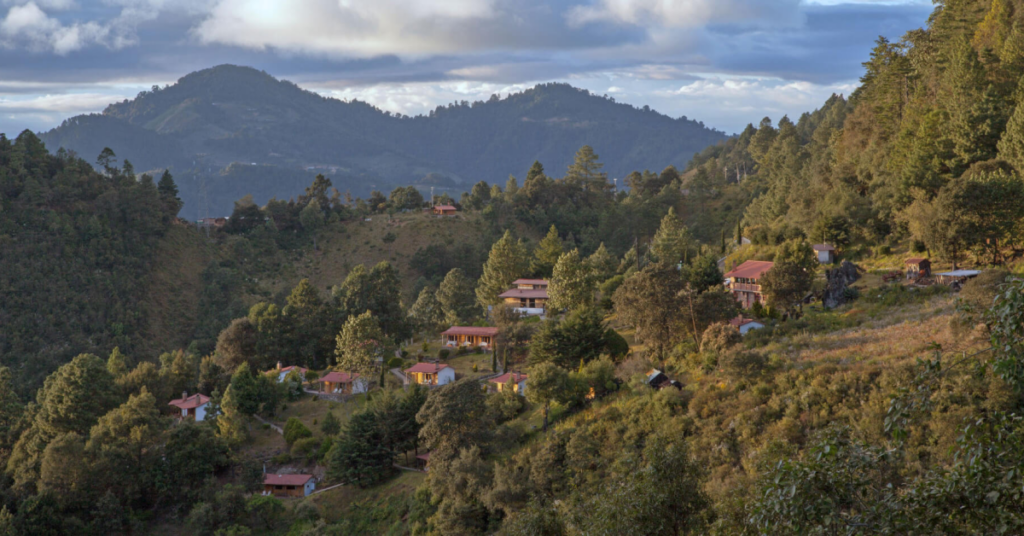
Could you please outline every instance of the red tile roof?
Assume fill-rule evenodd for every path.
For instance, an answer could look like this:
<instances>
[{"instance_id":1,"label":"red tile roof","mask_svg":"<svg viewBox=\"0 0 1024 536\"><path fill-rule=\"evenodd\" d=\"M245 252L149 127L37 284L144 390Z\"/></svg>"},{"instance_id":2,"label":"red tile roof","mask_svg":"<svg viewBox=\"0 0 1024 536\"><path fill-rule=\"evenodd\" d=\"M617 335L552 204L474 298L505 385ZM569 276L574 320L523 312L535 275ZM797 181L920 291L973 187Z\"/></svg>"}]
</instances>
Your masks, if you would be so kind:
<instances>
[{"instance_id":1,"label":"red tile roof","mask_svg":"<svg viewBox=\"0 0 1024 536\"><path fill-rule=\"evenodd\" d=\"M928 259L926 258L909 258L905 260L905 264L919 264L924 261L928 261Z\"/></svg>"},{"instance_id":2,"label":"red tile roof","mask_svg":"<svg viewBox=\"0 0 1024 536\"><path fill-rule=\"evenodd\" d=\"M210 398L204 395L196 393L197 394L180 399L175 399L169 402L170 405L183 409L192 409L197 408L209 402Z\"/></svg>"},{"instance_id":3,"label":"red tile roof","mask_svg":"<svg viewBox=\"0 0 1024 536\"><path fill-rule=\"evenodd\" d=\"M265 474L263 483L266 485L302 486L304 486L309 480L313 479L313 475L303 474L272 474L269 473Z\"/></svg>"},{"instance_id":4,"label":"red tile roof","mask_svg":"<svg viewBox=\"0 0 1024 536\"><path fill-rule=\"evenodd\" d=\"M418 455L416 456L417 458L422 460L429 461L430 457L430 453L428 451L427 453Z\"/></svg>"},{"instance_id":5,"label":"red tile roof","mask_svg":"<svg viewBox=\"0 0 1024 536\"><path fill-rule=\"evenodd\" d=\"M757 279L772 268L775 263L768 261L755 261L751 260L743 263L731 271L725 274L724 278L738 278Z\"/></svg>"},{"instance_id":6,"label":"red tile roof","mask_svg":"<svg viewBox=\"0 0 1024 536\"><path fill-rule=\"evenodd\" d=\"M738 328L750 323L755 322L753 319L737 317L730 320L731 325Z\"/></svg>"},{"instance_id":7,"label":"red tile roof","mask_svg":"<svg viewBox=\"0 0 1024 536\"><path fill-rule=\"evenodd\" d=\"M317 382L342 383L350 383L361 376L357 373L353 373L332 371L317 380Z\"/></svg>"},{"instance_id":8,"label":"red tile roof","mask_svg":"<svg viewBox=\"0 0 1024 536\"><path fill-rule=\"evenodd\" d=\"M835 251L835 248L833 246L826 244L814 244L812 247L813 250L818 251Z\"/></svg>"},{"instance_id":9,"label":"red tile roof","mask_svg":"<svg viewBox=\"0 0 1024 536\"><path fill-rule=\"evenodd\" d=\"M462 326L453 326L440 334L443 335L460 335L483 336L496 336L499 330L495 327L484 327Z\"/></svg>"},{"instance_id":10,"label":"red tile roof","mask_svg":"<svg viewBox=\"0 0 1024 536\"><path fill-rule=\"evenodd\" d=\"M517 279L511 284L516 285L542 285L546 286L549 284L548 280L538 279Z\"/></svg>"},{"instance_id":11,"label":"red tile roof","mask_svg":"<svg viewBox=\"0 0 1024 536\"><path fill-rule=\"evenodd\" d=\"M508 382L509 378L514 375L516 378L514 383L519 383L522 381L527 379L527 375L522 373L509 372L495 378L490 379L489 382L494 383L500 384L504 384Z\"/></svg>"},{"instance_id":12,"label":"red tile roof","mask_svg":"<svg viewBox=\"0 0 1024 536\"><path fill-rule=\"evenodd\" d=\"M535 298L548 299L548 293L547 289L512 289L499 294L500 298Z\"/></svg>"},{"instance_id":13,"label":"red tile roof","mask_svg":"<svg viewBox=\"0 0 1024 536\"><path fill-rule=\"evenodd\" d=\"M457 210L455 206L449 205L439 205L434 207L434 209L441 210Z\"/></svg>"},{"instance_id":14,"label":"red tile roof","mask_svg":"<svg viewBox=\"0 0 1024 536\"><path fill-rule=\"evenodd\" d=\"M407 373L436 373L450 366L446 364L440 364L421 362L404 371Z\"/></svg>"},{"instance_id":15,"label":"red tile roof","mask_svg":"<svg viewBox=\"0 0 1024 536\"><path fill-rule=\"evenodd\" d=\"M268 373L278 372L281 373L287 373L296 368L300 373L304 375L309 369L299 366L288 366L278 369L271 369Z\"/></svg>"}]
</instances>

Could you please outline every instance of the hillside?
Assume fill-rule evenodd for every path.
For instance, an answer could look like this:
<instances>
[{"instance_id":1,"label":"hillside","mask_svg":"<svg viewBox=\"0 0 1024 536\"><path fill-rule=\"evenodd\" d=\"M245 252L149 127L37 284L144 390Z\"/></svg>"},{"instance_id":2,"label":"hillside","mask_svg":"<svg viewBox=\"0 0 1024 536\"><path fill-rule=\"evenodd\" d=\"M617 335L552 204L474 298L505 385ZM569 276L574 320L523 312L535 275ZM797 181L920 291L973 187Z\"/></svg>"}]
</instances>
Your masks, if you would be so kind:
<instances>
[{"instance_id":1,"label":"hillside","mask_svg":"<svg viewBox=\"0 0 1024 536\"><path fill-rule=\"evenodd\" d=\"M428 175L451 178L465 188L478 181L503 182L509 174L522 175L535 160L560 173L571 163L571 154L584 145L589 145L608 162L608 176L622 178L632 171L684 165L695 152L724 139L725 135L686 118L672 119L647 108L639 109L562 84L546 84L502 99L496 96L486 102L462 102L438 108L426 116L400 117L358 101L346 102L321 96L251 68L223 65L186 75L172 86L142 92L134 99L110 105L102 114L74 117L41 136L47 147L71 149L89 161L106 146L141 170L169 170L179 178L185 218L230 214L233 202L249 193L261 204L273 197L287 198L309 182L318 171L328 175L340 191L365 198L373 190L414 183ZM253 166L242 174L232 164Z\"/></svg>"}]
</instances>

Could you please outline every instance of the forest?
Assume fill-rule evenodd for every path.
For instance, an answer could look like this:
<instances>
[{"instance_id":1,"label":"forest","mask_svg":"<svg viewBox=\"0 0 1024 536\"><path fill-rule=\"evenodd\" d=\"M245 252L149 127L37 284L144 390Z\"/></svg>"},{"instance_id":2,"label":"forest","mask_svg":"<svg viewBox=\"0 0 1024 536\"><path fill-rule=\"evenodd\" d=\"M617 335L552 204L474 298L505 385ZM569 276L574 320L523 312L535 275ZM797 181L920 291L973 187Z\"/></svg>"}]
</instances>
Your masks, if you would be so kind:
<instances>
[{"instance_id":1,"label":"forest","mask_svg":"<svg viewBox=\"0 0 1024 536\"><path fill-rule=\"evenodd\" d=\"M1024 365L1024 266L1021 241L1024 42L1024 5L1004 0L939 3L925 28L871 50L860 88L796 119L768 119L702 151L683 169L633 171L617 189L594 147L581 146L562 170L535 162L525 176L427 200L414 186L352 198L321 174L289 200L240 198L223 226L199 226L177 218L182 204L173 173L141 174L107 148L93 165L64 150L51 155L31 132L0 143L0 535L15 534L506 534L1015 534L1024 532ZM722 286L727 273L748 260L773 262L757 282L764 299L746 310ZM972 267L972 277L950 285L905 273L907 257L929 258L934 272ZM309 496L277 497L264 484L274 474L310 475L317 487ZM544 318L512 305L502 295L543 281ZM494 337L487 344L450 345L441 337L453 327ZM453 380L418 386L418 371L447 369ZM201 395L204 418L172 409ZM839 267L819 258L821 244L832 245ZM338 381L354 386L340 395L324 385ZM435 205L452 205L455 214L433 214Z\"/></svg>"}]
</instances>

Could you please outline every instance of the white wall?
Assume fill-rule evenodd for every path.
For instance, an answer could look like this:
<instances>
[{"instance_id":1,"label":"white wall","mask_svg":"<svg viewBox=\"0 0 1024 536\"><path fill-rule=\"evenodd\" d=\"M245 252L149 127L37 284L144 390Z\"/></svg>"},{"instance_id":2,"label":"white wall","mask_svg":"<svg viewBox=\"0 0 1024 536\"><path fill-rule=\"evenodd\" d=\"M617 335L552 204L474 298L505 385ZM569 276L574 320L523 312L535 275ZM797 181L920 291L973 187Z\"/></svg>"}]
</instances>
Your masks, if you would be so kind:
<instances>
[{"instance_id":1,"label":"white wall","mask_svg":"<svg viewBox=\"0 0 1024 536\"><path fill-rule=\"evenodd\" d=\"M745 335L749 331L753 329L760 329L764 327L764 325L758 322L751 322L740 326L739 330L741 335Z\"/></svg>"},{"instance_id":2,"label":"white wall","mask_svg":"<svg viewBox=\"0 0 1024 536\"><path fill-rule=\"evenodd\" d=\"M205 419L207 407L207 404L204 404L196 408L195 413L196 417L195 421L202 421Z\"/></svg>"},{"instance_id":3,"label":"white wall","mask_svg":"<svg viewBox=\"0 0 1024 536\"><path fill-rule=\"evenodd\" d=\"M450 367L446 367L438 372L438 380L437 385L443 385L455 381L455 373L454 369Z\"/></svg>"},{"instance_id":4,"label":"white wall","mask_svg":"<svg viewBox=\"0 0 1024 536\"><path fill-rule=\"evenodd\" d=\"M307 496L315 490L315 479L311 479L305 484L304 489L304 495Z\"/></svg>"},{"instance_id":5,"label":"white wall","mask_svg":"<svg viewBox=\"0 0 1024 536\"><path fill-rule=\"evenodd\" d=\"M362 378L358 378L353 381L352 388L352 394L358 394L367 392L367 381Z\"/></svg>"}]
</instances>

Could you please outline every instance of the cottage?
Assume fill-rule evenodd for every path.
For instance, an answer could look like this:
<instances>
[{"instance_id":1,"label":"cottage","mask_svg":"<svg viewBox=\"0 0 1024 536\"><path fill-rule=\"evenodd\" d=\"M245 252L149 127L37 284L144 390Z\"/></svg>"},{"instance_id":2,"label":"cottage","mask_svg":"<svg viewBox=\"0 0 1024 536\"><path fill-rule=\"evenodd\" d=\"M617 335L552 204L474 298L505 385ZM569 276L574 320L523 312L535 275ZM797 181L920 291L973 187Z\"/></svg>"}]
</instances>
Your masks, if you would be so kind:
<instances>
[{"instance_id":1,"label":"cottage","mask_svg":"<svg viewBox=\"0 0 1024 536\"><path fill-rule=\"evenodd\" d=\"M457 207L450 205L438 205L433 207L432 212L434 215L443 216L454 216L457 211Z\"/></svg>"},{"instance_id":2,"label":"cottage","mask_svg":"<svg viewBox=\"0 0 1024 536\"><path fill-rule=\"evenodd\" d=\"M831 264L835 262L835 249L833 246L826 244L814 244L812 247L815 252L819 262L823 264Z\"/></svg>"},{"instance_id":3,"label":"cottage","mask_svg":"<svg viewBox=\"0 0 1024 536\"><path fill-rule=\"evenodd\" d=\"M514 372L508 372L497 377L490 379L489 383L495 384L496 392L502 392L508 384L511 378L513 382L513 388L514 392L522 396L525 396L525 392L527 380L527 375L522 373Z\"/></svg>"},{"instance_id":4,"label":"cottage","mask_svg":"<svg viewBox=\"0 0 1024 536\"><path fill-rule=\"evenodd\" d=\"M751 330L756 329L760 329L766 327L762 323L752 319L739 317L730 320L730 324L734 327L737 328L741 335L744 335Z\"/></svg>"},{"instance_id":5,"label":"cottage","mask_svg":"<svg viewBox=\"0 0 1024 536\"><path fill-rule=\"evenodd\" d=\"M304 497L310 495L315 489L315 480L312 475L304 474L265 474L263 483L264 485L264 495L273 495L279 497Z\"/></svg>"},{"instance_id":6,"label":"cottage","mask_svg":"<svg viewBox=\"0 0 1024 536\"><path fill-rule=\"evenodd\" d=\"M742 308L747 309L752 307L754 303L765 303L759 282L760 278L773 267L774 263L767 261L755 261L751 260L743 263L725 275L727 288L739 302Z\"/></svg>"},{"instance_id":7,"label":"cottage","mask_svg":"<svg viewBox=\"0 0 1024 536\"><path fill-rule=\"evenodd\" d=\"M291 371L296 370L298 373L302 381L304 382L308 369L303 367L293 366L282 367L281 362L278 362L276 368L268 371L268 374L276 373L277 377L277 382L279 383L283 382L285 378Z\"/></svg>"},{"instance_id":8,"label":"cottage","mask_svg":"<svg viewBox=\"0 0 1024 536\"><path fill-rule=\"evenodd\" d=\"M930 276L930 261L926 258L909 258L905 260L906 270L906 279L916 279L920 277L926 277Z\"/></svg>"},{"instance_id":9,"label":"cottage","mask_svg":"<svg viewBox=\"0 0 1024 536\"><path fill-rule=\"evenodd\" d=\"M675 380L671 379L661 371L657 369L653 369L648 372L646 383L651 387L657 390L660 390L669 387L673 387L679 390L682 390L682 384Z\"/></svg>"},{"instance_id":10,"label":"cottage","mask_svg":"<svg viewBox=\"0 0 1024 536\"><path fill-rule=\"evenodd\" d=\"M520 279L513 282L513 288L498 295L505 303L512 306L518 313L529 315L544 315L548 298L548 281L537 279Z\"/></svg>"},{"instance_id":11,"label":"cottage","mask_svg":"<svg viewBox=\"0 0 1024 536\"><path fill-rule=\"evenodd\" d=\"M981 271L977 270L969 270L962 269L946 272L936 274L936 282L940 284L949 285L958 290L966 281L975 277L981 274Z\"/></svg>"},{"instance_id":12,"label":"cottage","mask_svg":"<svg viewBox=\"0 0 1024 536\"><path fill-rule=\"evenodd\" d=\"M428 451L427 453L421 454L416 456L417 460L417 463L425 473L429 471L429 464L430 454Z\"/></svg>"},{"instance_id":13,"label":"cottage","mask_svg":"<svg viewBox=\"0 0 1024 536\"><path fill-rule=\"evenodd\" d=\"M332 371L317 380L318 387L318 391L322 393L348 395L365 393L368 389L368 381L357 373L353 373Z\"/></svg>"},{"instance_id":14,"label":"cottage","mask_svg":"<svg viewBox=\"0 0 1024 536\"><path fill-rule=\"evenodd\" d=\"M186 392L182 392L182 398L170 401L168 405L178 408L181 412L178 418L183 419L190 419L198 422L204 421L208 411L210 398L209 397L198 393L189 397Z\"/></svg>"},{"instance_id":15,"label":"cottage","mask_svg":"<svg viewBox=\"0 0 1024 536\"><path fill-rule=\"evenodd\" d=\"M454 326L442 333L442 344L449 346L468 346L491 347L498 333L498 328L492 327Z\"/></svg>"},{"instance_id":16,"label":"cottage","mask_svg":"<svg viewBox=\"0 0 1024 536\"><path fill-rule=\"evenodd\" d=\"M455 381L455 372L453 368L446 364L432 363L421 362L404 371L406 375L413 383L430 386L439 385L444 385Z\"/></svg>"}]
</instances>

